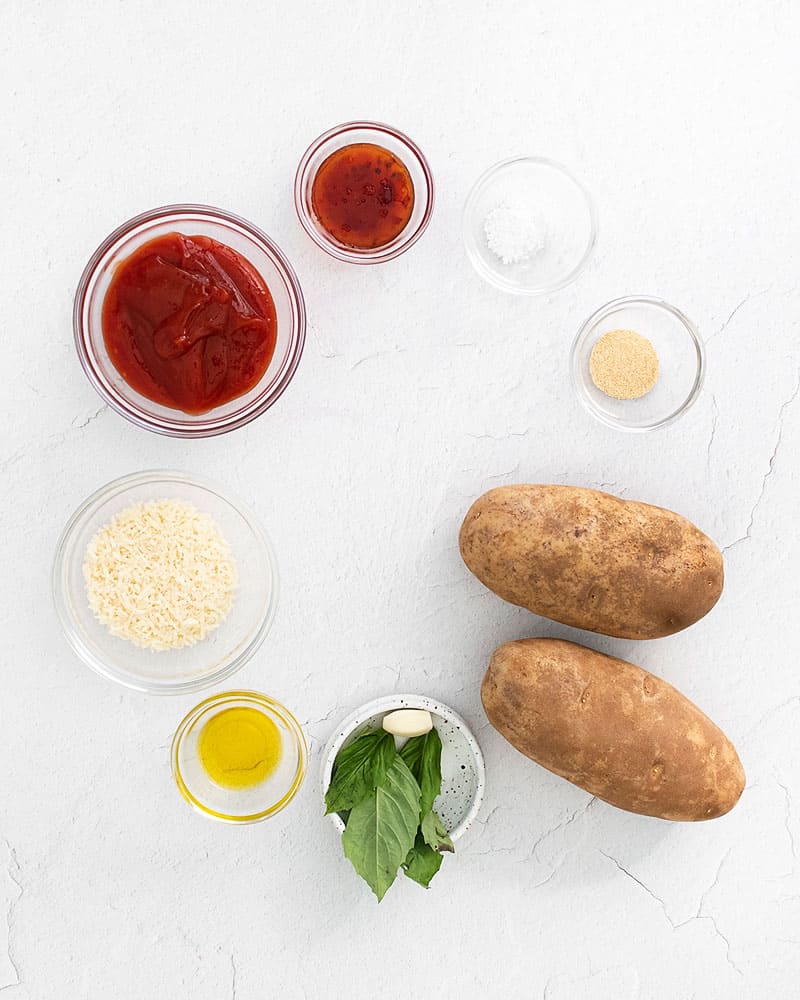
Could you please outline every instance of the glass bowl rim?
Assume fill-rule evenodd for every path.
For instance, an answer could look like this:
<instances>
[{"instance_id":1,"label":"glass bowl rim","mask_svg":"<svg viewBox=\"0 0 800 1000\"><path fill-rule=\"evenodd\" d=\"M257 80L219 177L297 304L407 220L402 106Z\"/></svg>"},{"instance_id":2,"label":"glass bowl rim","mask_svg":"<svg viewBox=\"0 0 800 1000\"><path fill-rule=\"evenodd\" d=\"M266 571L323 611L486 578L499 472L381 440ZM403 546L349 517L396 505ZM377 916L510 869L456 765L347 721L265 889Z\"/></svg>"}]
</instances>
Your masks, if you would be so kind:
<instances>
[{"instance_id":1,"label":"glass bowl rim","mask_svg":"<svg viewBox=\"0 0 800 1000\"><path fill-rule=\"evenodd\" d=\"M159 207L140 213L117 226L100 244L90 257L79 279L73 303L73 337L79 361L87 379L106 405L138 427L167 436L187 439L217 436L245 426L261 415L279 399L292 380L302 357L306 338L307 316L305 303L298 277L284 253L264 231L239 215L213 206L196 203L179 203ZM200 215L239 227L271 260L281 275L289 298L294 319L293 340L289 363L281 380L267 396L258 398L224 418L213 418L213 408L201 421L189 422L178 417L171 421L146 414L137 404L122 396L110 392L96 369L93 352L88 345L88 330L84 329L83 314L88 286L105 256L130 231L145 223L172 216L186 217Z\"/></svg>"},{"instance_id":2,"label":"glass bowl rim","mask_svg":"<svg viewBox=\"0 0 800 1000\"><path fill-rule=\"evenodd\" d=\"M586 185L567 167L559 161L545 156L513 156L495 163L481 173L468 193L462 213L462 240L469 260L476 272L491 285L501 291L522 296L536 296L549 294L564 288L576 280L587 266L595 248L598 236L598 217L594 199ZM576 187L583 198L589 213L590 225L589 239L580 259L570 272L556 281L543 285L531 287L522 287L509 282L486 264L473 245L471 222L477 199L483 188L497 173L508 167L520 163L525 163L548 167L563 175Z\"/></svg>"},{"instance_id":3,"label":"glass bowl rim","mask_svg":"<svg viewBox=\"0 0 800 1000\"><path fill-rule=\"evenodd\" d=\"M295 176L294 191L295 210L302 227L314 243L335 259L345 262L366 265L388 262L402 254L417 242L427 229L433 212L435 199L435 185L430 165L420 147L405 133L385 123L367 120L353 120L333 127L320 134L309 145L300 159ZM375 248L370 251L354 251L325 238L313 224L306 203L304 193L311 161L324 145L351 131L358 130L373 131L391 136L410 151L419 165L426 180L427 198L423 214L416 228L407 236L392 246ZM398 236L403 237L405 229Z\"/></svg>"},{"instance_id":4,"label":"glass bowl rim","mask_svg":"<svg viewBox=\"0 0 800 1000\"><path fill-rule=\"evenodd\" d=\"M645 295L628 295L611 300L594 311L582 324L573 342L570 354L570 367L573 386L583 406L593 417L606 426L630 433L644 433L669 425L675 421L694 404L699 395L704 381L706 369L706 355L704 343L694 323L679 309L660 297ZM684 327L695 350L697 362L695 378L689 393L676 409L665 417L647 424L636 426L609 416L597 408L586 391L579 370L578 355L584 341L593 327L608 315L617 310L632 305L643 305L666 311Z\"/></svg>"},{"instance_id":5,"label":"glass bowl rim","mask_svg":"<svg viewBox=\"0 0 800 1000\"><path fill-rule=\"evenodd\" d=\"M83 663L102 677L130 690L152 695L167 696L185 694L203 690L228 678L249 662L264 642L274 622L280 590L278 566L272 543L252 510L212 480L176 470L158 469L132 473L112 480L91 493L72 513L61 532L56 546L51 575L51 590L57 616L68 645ZM244 521L259 543L267 563L272 587L268 604L256 633L245 648L225 665L204 677L158 685L120 675L108 661L96 655L83 641L69 611L63 583L66 549L74 533L90 510L96 505L122 493L129 487L176 481L213 493L231 506Z\"/></svg>"},{"instance_id":6,"label":"glass bowl rim","mask_svg":"<svg viewBox=\"0 0 800 1000\"><path fill-rule=\"evenodd\" d=\"M340 721L323 752L320 776L320 784L323 801L331 780L334 763L341 748L356 728L372 716L383 712L387 713L399 708L418 708L428 710L434 715L443 717L446 713L462 733L474 757L476 768L476 791L466 815L449 833L454 843L461 838L473 824L481 808L485 792L485 763L483 753L476 737L463 717L444 702L426 695L400 693L373 698L357 708ZM344 824L337 813L331 813L326 816L339 833L344 832Z\"/></svg>"},{"instance_id":7,"label":"glass bowl rim","mask_svg":"<svg viewBox=\"0 0 800 1000\"><path fill-rule=\"evenodd\" d=\"M206 698L191 709L177 726L170 747L170 758L173 777L181 795L196 811L209 818L236 825L246 825L262 821L280 812L294 799L302 784L307 771L309 754L307 741L301 725L294 714L280 702L263 693L247 689L237 689L217 693ZM179 753L184 740L199 717L211 706L222 705L229 701L245 702L260 709L267 709L276 715L286 724L292 735L298 752L298 767L292 782L288 789L278 801L267 808L258 812L241 816L230 815L210 808L201 802L188 788L180 768Z\"/></svg>"}]
</instances>

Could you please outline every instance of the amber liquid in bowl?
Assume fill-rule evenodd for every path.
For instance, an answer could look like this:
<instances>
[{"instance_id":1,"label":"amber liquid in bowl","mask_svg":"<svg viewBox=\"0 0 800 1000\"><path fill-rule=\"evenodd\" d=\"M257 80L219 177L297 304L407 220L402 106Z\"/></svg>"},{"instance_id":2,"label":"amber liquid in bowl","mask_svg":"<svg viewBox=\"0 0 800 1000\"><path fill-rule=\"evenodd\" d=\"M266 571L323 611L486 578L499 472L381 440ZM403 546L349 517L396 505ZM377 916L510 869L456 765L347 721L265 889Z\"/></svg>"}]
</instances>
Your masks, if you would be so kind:
<instances>
[{"instance_id":1,"label":"amber liquid in bowl","mask_svg":"<svg viewBox=\"0 0 800 1000\"><path fill-rule=\"evenodd\" d=\"M317 171L312 184L311 198L312 210L321 226L340 244L358 249L375 249L391 243L409 223L414 207L414 187L408 169L394 154L380 146L369 143L355 143L337 150L325 159Z\"/></svg>"}]
</instances>

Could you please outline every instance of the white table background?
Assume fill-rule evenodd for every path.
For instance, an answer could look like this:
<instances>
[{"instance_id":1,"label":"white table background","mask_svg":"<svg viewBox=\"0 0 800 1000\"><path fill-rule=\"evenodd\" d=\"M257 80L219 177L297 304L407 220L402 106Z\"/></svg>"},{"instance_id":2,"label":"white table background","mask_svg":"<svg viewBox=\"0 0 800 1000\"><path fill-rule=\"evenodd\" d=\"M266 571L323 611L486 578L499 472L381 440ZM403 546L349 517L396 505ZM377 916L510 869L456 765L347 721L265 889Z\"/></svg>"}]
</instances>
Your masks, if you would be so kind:
<instances>
[{"instance_id":1,"label":"white table background","mask_svg":"<svg viewBox=\"0 0 800 1000\"><path fill-rule=\"evenodd\" d=\"M0 986L4 1000L441 997L648 1000L796 997L800 972L800 820L797 560L800 351L797 198L800 9L792 0L682 4L550 2L370 3L4 2L0 6L0 161L2 173L2 687L0 691ZM151 467L174 467L215 477L257 509L278 550L283 593L272 635L234 683L272 693L298 713L313 745L308 779L293 806L268 823L238 830L206 821L184 805L170 778L167 747L176 724L198 697L152 698L118 689L81 665L64 642L51 605L49 577L55 542L70 512L92 491L116 476ZM84 262L108 231L139 211L176 201L203 201L242 214L267 230L296 265L310 312L306 351L293 384L274 409L243 431L211 441L181 442L142 432L102 406L80 370L72 343L71 302ZM728 817L701 825L674 825L617 811L535 766L487 726L478 686L493 647L528 634L569 636L634 660L680 687L734 739L749 777L742 801ZM458 557L457 530L468 504L488 487L515 482L556 482L598 487L681 511L725 547L726 593L709 617L682 634L643 645L580 635L504 604L470 576ZM472 723L487 756L487 795L480 819L427 893L402 878L380 907L352 870L319 807L318 758L338 719L366 700L392 691L427 693L449 702ZM420 143L434 170L438 202L429 232L405 257L379 268L356 268L331 261L301 232L292 203L293 170L308 142L330 125L359 116L392 122ZM601 237L588 271L570 288L544 300L504 297L475 276L461 248L460 210L472 181L493 161L528 152L566 162L597 197ZM568 379L568 349L578 325L601 302L630 292L661 295L694 318L708 344L708 376L699 403L672 428L629 437L598 426L579 406Z\"/></svg>"}]
</instances>

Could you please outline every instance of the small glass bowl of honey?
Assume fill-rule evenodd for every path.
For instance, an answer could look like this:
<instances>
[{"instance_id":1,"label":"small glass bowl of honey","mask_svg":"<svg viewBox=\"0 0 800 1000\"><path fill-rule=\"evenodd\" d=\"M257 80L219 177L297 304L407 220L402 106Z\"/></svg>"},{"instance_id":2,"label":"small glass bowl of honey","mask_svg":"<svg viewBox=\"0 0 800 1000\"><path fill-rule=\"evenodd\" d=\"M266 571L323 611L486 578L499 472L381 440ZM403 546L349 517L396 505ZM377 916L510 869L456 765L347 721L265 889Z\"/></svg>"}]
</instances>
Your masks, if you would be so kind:
<instances>
[{"instance_id":1,"label":"small glass bowl of honey","mask_svg":"<svg viewBox=\"0 0 800 1000\"><path fill-rule=\"evenodd\" d=\"M307 745L302 729L293 714L277 701L257 692L240 690L217 694L198 704L180 723L173 738L171 750L172 772L179 790L186 801L205 816L224 822L242 824L258 822L276 814L288 805L297 793L305 777L308 757Z\"/></svg>"},{"instance_id":2,"label":"small glass bowl of honey","mask_svg":"<svg viewBox=\"0 0 800 1000\"><path fill-rule=\"evenodd\" d=\"M380 263L393 259L403 253L419 239L429 223L434 203L434 184L429 166L419 147L407 136L388 125L362 121L348 123L332 128L314 140L301 159L295 179L295 206L302 226L315 243L338 260L360 264Z\"/></svg>"}]
</instances>

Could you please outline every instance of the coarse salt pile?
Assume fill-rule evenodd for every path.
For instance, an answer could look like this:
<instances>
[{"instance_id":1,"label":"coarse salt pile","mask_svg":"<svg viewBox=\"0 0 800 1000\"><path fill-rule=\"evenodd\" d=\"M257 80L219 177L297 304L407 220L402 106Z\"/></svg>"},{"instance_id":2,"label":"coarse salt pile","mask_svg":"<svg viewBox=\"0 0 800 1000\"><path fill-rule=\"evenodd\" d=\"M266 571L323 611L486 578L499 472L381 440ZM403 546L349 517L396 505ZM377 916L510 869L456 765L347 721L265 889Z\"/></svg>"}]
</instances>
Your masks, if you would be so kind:
<instances>
[{"instance_id":1,"label":"coarse salt pile","mask_svg":"<svg viewBox=\"0 0 800 1000\"><path fill-rule=\"evenodd\" d=\"M489 250L505 264L510 265L524 262L542 252L546 245L546 229L542 217L536 212L513 207L504 202L487 213L484 222L484 232Z\"/></svg>"},{"instance_id":2,"label":"coarse salt pile","mask_svg":"<svg viewBox=\"0 0 800 1000\"><path fill-rule=\"evenodd\" d=\"M232 607L236 585L236 567L230 550L215 521L188 502L176 499L163 499L135 505L120 512L98 532L87 546L83 568L88 601L95 616L112 634L147 649L162 651L195 645L223 622Z\"/></svg>"}]
</instances>

